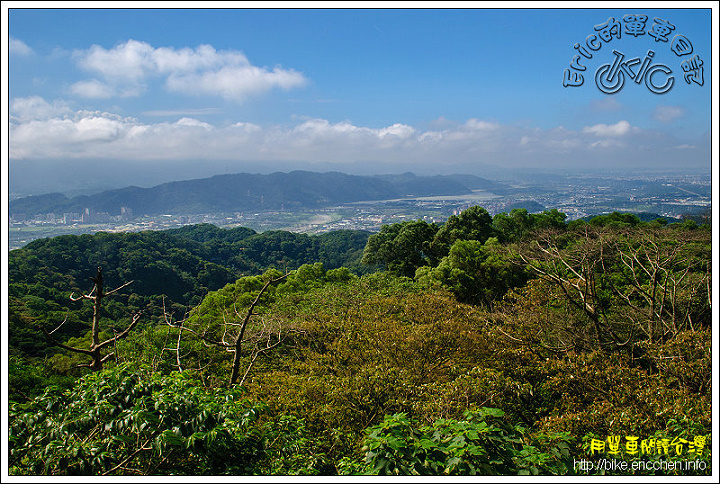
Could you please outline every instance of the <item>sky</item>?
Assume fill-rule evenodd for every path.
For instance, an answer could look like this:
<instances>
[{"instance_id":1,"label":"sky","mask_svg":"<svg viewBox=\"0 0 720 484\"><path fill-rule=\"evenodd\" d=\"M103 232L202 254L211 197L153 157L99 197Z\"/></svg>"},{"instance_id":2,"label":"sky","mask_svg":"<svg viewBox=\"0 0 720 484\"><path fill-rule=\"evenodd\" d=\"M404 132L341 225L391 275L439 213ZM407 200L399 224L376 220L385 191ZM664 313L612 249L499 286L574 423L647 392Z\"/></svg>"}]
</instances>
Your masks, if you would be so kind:
<instances>
[{"instance_id":1,"label":"sky","mask_svg":"<svg viewBox=\"0 0 720 484\"><path fill-rule=\"evenodd\" d=\"M224 2L206 9L128 8L133 3L106 3L120 8L49 8L37 2L4 2L3 20L7 94L9 192L25 193L129 184L148 186L164 181L247 171L265 173L295 169L336 170L352 173L483 173L493 167L527 169L683 170L710 173L717 100L712 98L717 15L713 2L683 2L684 9L649 8L663 3L611 4L612 8L467 8L486 4L423 4L426 8L366 8L377 4L357 4L357 8L274 8L228 8ZM626 67L613 77L602 81L620 55Z\"/></svg>"}]
</instances>

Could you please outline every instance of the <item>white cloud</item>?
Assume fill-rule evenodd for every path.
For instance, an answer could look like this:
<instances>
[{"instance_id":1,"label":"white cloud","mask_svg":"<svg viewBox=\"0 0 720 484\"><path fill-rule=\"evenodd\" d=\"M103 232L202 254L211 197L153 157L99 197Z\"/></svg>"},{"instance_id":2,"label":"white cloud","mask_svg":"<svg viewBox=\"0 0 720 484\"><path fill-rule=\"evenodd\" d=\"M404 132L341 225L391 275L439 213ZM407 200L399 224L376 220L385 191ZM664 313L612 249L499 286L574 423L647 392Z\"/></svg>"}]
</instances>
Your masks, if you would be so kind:
<instances>
[{"instance_id":1,"label":"white cloud","mask_svg":"<svg viewBox=\"0 0 720 484\"><path fill-rule=\"evenodd\" d=\"M418 140L421 144L427 144L438 143L442 142L443 138L443 132L439 131L427 131L419 135Z\"/></svg>"},{"instance_id":2,"label":"white cloud","mask_svg":"<svg viewBox=\"0 0 720 484\"><path fill-rule=\"evenodd\" d=\"M201 45L194 49L165 47L156 48L145 42L129 40L110 49L95 45L85 51L76 51L73 55L80 67L101 77L104 83L94 80L81 82L74 85L73 93L87 97L96 97L112 95L138 95L145 90L145 83L154 78L164 78L166 88L170 91L190 95L211 95L242 103L249 96L260 94L275 88L290 89L303 86L308 82L304 75L291 69L258 67L251 64L243 53L238 51L218 51L209 45Z\"/></svg>"},{"instance_id":3,"label":"white cloud","mask_svg":"<svg viewBox=\"0 0 720 484\"><path fill-rule=\"evenodd\" d=\"M421 139L426 142L436 142L449 139L457 140L464 139L474 139L496 131L500 126L499 124L473 118L461 124L447 120L442 117L430 125L442 126L446 129L438 130L431 130L427 131L421 135Z\"/></svg>"},{"instance_id":4,"label":"white cloud","mask_svg":"<svg viewBox=\"0 0 720 484\"><path fill-rule=\"evenodd\" d=\"M671 136L639 129L624 121L609 125L593 125L582 129L521 127L474 119L459 123L446 121L442 130L422 130L400 123L377 128L357 125L349 121L332 122L321 118L301 119L287 125L261 125L240 121L225 125L214 125L189 114L170 122L147 123L105 112L71 111L60 103L49 104L38 97L12 100L13 120L10 127L10 157L13 163L26 159L63 159L158 161L163 160L228 161L283 161L345 163L373 161L393 164L403 171L412 170L414 166L436 166L441 162L466 163L492 163L504 166L627 166L645 163L655 165L672 163L677 155L679 142ZM696 160L702 160L703 153L700 149L683 151L697 153Z\"/></svg>"},{"instance_id":5,"label":"white cloud","mask_svg":"<svg viewBox=\"0 0 720 484\"><path fill-rule=\"evenodd\" d=\"M214 71L185 74L172 74L167 78L166 85L170 91L191 95L218 95L226 99L241 102L251 95L259 94L274 88L281 88L286 90L304 85L306 81L302 75L294 71L289 71L275 68L271 71L252 66L231 66Z\"/></svg>"},{"instance_id":6,"label":"white cloud","mask_svg":"<svg viewBox=\"0 0 720 484\"><path fill-rule=\"evenodd\" d=\"M607 138L590 143L590 147L595 148L607 149L610 148L621 148L626 145L616 140L617 139Z\"/></svg>"},{"instance_id":7,"label":"white cloud","mask_svg":"<svg viewBox=\"0 0 720 484\"><path fill-rule=\"evenodd\" d=\"M402 124L396 123L391 126L377 130L377 135L382 138L389 136L394 136L399 138L408 139L415 134L415 129L409 126Z\"/></svg>"},{"instance_id":8,"label":"white cloud","mask_svg":"<svg viewBox=\"0 0 720 484\"><path fill-rule=\"evenodd\" d=\"M212 130L213 126L207 123L192 118L184 117L177 121L177 125L180 126L199 127L208 130Z\"/></svg>"},{"instance_id":9,"label":"white cloud","mask_svg":"<svg viewBox=\"0 0 720 484\"><path fill-rule=\"evenodd\" d=\"M222 112L222 109L218 108L190 108L186 109L180 109L158 110L144 111L142 114L146 116L170 116L193 115L214 114Z\"/></svg>"},{"instance_id":10,"label":"white cloud","mask_svg":"<svg viewBox=\"0 0 720 484\"><path fill-rule=\"evenodd\" d=\"M328 153L342 153L344 157L351 156L353 152L394 149L400 146L417 145L418 141L415 135L415 129L409 126L398 123L382 128L373 128L357 126L347 121L332 123L323 119L309 119L287 131L272 129L270 135L276 140L283 140L287 147L301 148L312 152L314 157L327 157L322 151L326 149Z\"/></svg>"},{"instance_id":11,"label":"white cloud","mask_svg":"<svg viewBox=\"0 0 720 484\"><path fill-rule=\"evenodd\" d=\"M26 44L21 40L10 37L9 42L9 54L13 55L24 56L28 56L33 54L33 50Z\"/></svg>"},{"instance_id":12,"label":"white cloud","mask_svg":"<svg viewBox=\"0 0 720 484\"><path fill-rule=\"evenodd\" d=\"M677 119L684 117L686 112L684 108L677 106L663 106L661 105L656 107L653 113L653 117L658 121L665 123L669 123Z\"/></svg>"},{"instance_id":13,"label":"white cloud","mask_svg":"<svg viewBox=\"0 0 720 484\"><path fill-rule=\"evenodd\" d=\"M76 142L82 143L91 142L99 142L106 143L118 139L127 132L129 126L121 121L99 116L81 118L68 127L69 131L68 134ZM65 119L65 123L69 122Z\"/></svg>"},{"instance_id":14,"label":"white cloud","mask_svg":"<svg viewBox=\"0 0 720 484\"><path fill-rule=\"evenodd\" d=\"M19 147L26 152L36 152L49 154L58 149L69 152L77 151L79 155L86 152L99 142L104 145L113 141L121 140L133 125L132 121L103 113L89 112L79 112L72 116L42 120L34 120L20 125L11 130L11 154L14 148ZM37 146L33 148L32 144L39 142L49 142L54 144L45 147Z\"/></svg>"},{"instance_id":15,"label":"white cloud","mask_svg":"<svg viewBox=\"0 0 720 484\"><path fill-rule=\"evenodd\" d=\"M162 73L176 73L212 70L228 65L233 66L250 66L250 63L244 54L238 51L225 51L217 52L211 45L201 45L195 49L183 48L178 50L171 48L162 47L154 50L151 55L158 71Z\"/></svg>"},{"instance_id":16,"label":"white cloud","mask_svg":"<svg viewBox=\"0 0 720 484\"><path fill-rule=\"evenodd\" d=\"M95 79L85 81L81 81L71 85L69 89L71 93L80 97L97 99L106 98L117 96L116 90L114 87Z\"/></svg>"},{"instance_id":17,"label":"white cloud","mask_svg":"<svg viewBox=\"0 0 720 484\"><path fill-rule=\"evenodd\" d=\"M262 128L258 125L251 123L237 122L232 125L233 128L236 128L244 130L250 132L257 132L261 130Z\"/></svg>"},{"instance_id":18,"label":"white cloud","mask_svg":"<svg viewBox=\"0 0 720 484\"><path fill-rule=\"evenodd\" d=\"M629 122L625 120L622 120L612 125L601 124L585 127L583 129L583 133L590 134L601 137L620 137L626 135L637 129L632 127Z\"/></svg>"},{"instance_id":19,"label":"white cloud","mask_svg":"<svg viewBox=\"0 0 720 484\"><path fill-rule=\"evenodd\" d=\"M485 131L498 129L500 126L499 124L482 120L474 119L470 119L465 123L465 127L471 130Z\"/></svg>"},{"instance_id":20,"label":"white cloud","mask_svg":"<svg viewBox=\"0 0 720 484\"><path fill-rule=\"evenodd\" d=\"M109 80L120 82L134 82L142 80L154 71L156 67L152 58L154 50L148 43L130 40L109 50L95 44L87 51L75 51L73 55L79 66L85 70L99 74Z\"/></svg>"},{"instance_id":21,"label":"white cloud","mask_svg":"<svg viewBox=\"0 0 720 484\"><path fill-rule=\"evenodd\" d=\"M12 120L22 122L27 121L48 119L70 113L72 109L61 101L56 101L51 104L46 101L42 98L38 96L32 96L24 98L15 98L10 101L10 108L9 112Z\"/></svg>"}]
</instances>

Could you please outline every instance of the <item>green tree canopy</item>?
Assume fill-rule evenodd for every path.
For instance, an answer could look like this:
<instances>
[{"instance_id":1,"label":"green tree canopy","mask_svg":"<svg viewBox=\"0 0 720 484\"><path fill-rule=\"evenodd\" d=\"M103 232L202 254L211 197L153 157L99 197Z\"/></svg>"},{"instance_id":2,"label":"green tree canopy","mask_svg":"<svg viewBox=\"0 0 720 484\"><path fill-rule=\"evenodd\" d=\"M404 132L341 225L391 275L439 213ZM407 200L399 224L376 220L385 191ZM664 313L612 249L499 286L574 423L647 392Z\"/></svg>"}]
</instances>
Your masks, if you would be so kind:
<instances>
[{"instance_id":1,"label":"green tree canopy","mask_svg":"<svg viewBox=\"0 0 720 484\"><path fill-rule=\"evenodd\" d=\"M533 231L539 229L551 228L562 229L566 228L566 214L560 212L556 209L544 211L538 214L531 214L525 209L514 209L507 213L497 213L493 219L493 226L496 232L498 239L502 242L519 242L529 235Z\"/></svg>"},{"instance_id":2,"label":"green tree canopy","mask_svg":"<svg viewBox=\"0 0 720 484\"><path fill-rule=\"evenodd\" d=\"M409 277L413 277L417 268L430 264L429 245L437 232L437 226L422 220L415 220L383 226L379 233L370 236L363 255L363 262L367 264L383 264L387 270L396 274Z\"/></svg>"},{"instance_id":3,"label":"green tree canopy","mask_svg":"<svg viewBox=\"0 0 720 484\"><path fill-rule=\"evenodd\" d=\"M482 305L489 308L511 288L521 286L527 279L527 273L504 254L496 238L489 238L485 243L475 240L458 240L453 244L447 257L443 258L439 265L434 268L424 267L417 271L416 278L419 283L431 286L437 285L450 289L460 301Z\"/></svg>"},{"instance_id":4,"label":"green tree canopy","mask_svg":"<svg viewBox=\"0 0 720 484\"><path fill-rule=\"evenodd\" d=\"M447 255L453 243L458 240L475 240L483 243L495 233L492 225L493 219L484 207L474 206L463 211L458 215L454 215L450 216L445 224L439 229L432 242L431 246L433 256L438 260Z\"/></svg>"}]
</instances>

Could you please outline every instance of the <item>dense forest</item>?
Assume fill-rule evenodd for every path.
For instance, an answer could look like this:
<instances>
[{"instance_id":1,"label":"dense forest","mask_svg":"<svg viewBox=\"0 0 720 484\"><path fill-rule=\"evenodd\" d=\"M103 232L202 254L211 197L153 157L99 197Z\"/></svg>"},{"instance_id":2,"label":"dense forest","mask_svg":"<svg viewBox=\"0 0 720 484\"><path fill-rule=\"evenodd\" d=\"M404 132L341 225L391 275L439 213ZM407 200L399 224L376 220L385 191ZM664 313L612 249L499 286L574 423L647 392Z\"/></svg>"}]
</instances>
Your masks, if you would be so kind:
<instances>
[{"instance_id":1,"label":"dense forest","mask_svg":"<svg viewBox=\"0 0 720 484\"><path fill-rule=\"evenodd\" d=\"M616 213L570 222L556 209L533 214L521 208L493 216L476 205L438 225L421 220L386 225L378 232L340 231L316 236L199 225L158 232L64 236L39 240L9 254L9 472L13 475L665 475L711 475L711 229L693 222L641 221L637 215Z\"/></svg>"}]
</instances>

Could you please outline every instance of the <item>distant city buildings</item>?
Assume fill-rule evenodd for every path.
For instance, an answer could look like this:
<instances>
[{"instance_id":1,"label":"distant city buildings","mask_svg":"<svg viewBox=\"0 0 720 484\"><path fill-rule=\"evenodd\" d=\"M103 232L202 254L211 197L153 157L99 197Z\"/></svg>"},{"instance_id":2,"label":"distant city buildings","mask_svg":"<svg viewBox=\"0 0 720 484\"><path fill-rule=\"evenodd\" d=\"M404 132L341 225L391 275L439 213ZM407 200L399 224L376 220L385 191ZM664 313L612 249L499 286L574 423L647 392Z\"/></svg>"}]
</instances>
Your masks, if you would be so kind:
<instances>
[{"instance_id":1,"label":"distant city buildings","mask_svg":"<svg viewBox=\"0 0 720 484\"><path fill-rule=\"evenodd\" d=\"M81 217L81 224L88 224L107 223L111 221L110 213L104 212L96 212L91 209L86 208L83 213Z\"/></svg>"},{"instance_id":2,"label":"distant city buildings","mask_svg":"<svg viewBox=\"0 0 720 484\"><path fill-rule=\"evenodd\" d=\"M86 207L82 213L72 212L65 212L61 215L52 213L39 214L30 219L23 213L13 213L9 215L9 224L30 224L41 225L45 224L56 225L65 225L82 224L86 225L116 222L129 222L134 219L133 210L127 207L121 207L120 211L120 215L112 216L107 212L98 212Z\"/></svg>"},{"instance_id":3,"label":"distant city buildings","mask_svg":"<svg viewBox=\"0 0 720 484\"><path fill-rule=\"evenodd\" d=\"M68 213L64 213L62 219L62 223L65 225L72 225L73 223L77 223L81 218L81 214L72 212Z\"/></svg>"},{"instance_id":4,"label":"distant city buildings","mask_svg":"<svg viewBox=\"0 0 720 484\"><path fill-rule=\"evenodd\" d=\"M127 207L121 207L120 213L120 217L122 221L129 221L133 219L133 210Z\"/></svg>"}]
</instances>

